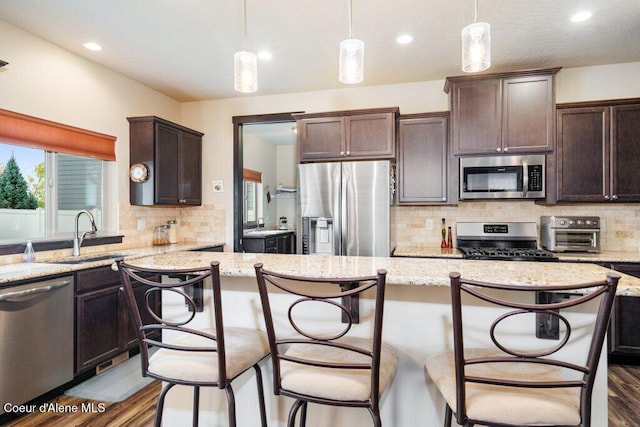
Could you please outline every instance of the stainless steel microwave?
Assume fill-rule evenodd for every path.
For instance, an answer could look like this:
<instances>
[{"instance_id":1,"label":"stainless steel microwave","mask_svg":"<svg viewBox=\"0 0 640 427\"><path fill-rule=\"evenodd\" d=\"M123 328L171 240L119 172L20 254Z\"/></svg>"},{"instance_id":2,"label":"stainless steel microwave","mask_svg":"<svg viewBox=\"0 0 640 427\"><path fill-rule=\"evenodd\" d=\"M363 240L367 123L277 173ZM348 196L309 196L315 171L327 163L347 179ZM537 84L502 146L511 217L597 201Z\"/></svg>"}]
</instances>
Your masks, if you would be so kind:
<instances>
[{"instance_id":1,"label":"stainless steel microwave","mask_svg":"<svg viewBox=\"0 0 640 427\"><path fill-rule=\"evenodd\" d=\"M459 177L460 187L460 199L536 199L545 197L545 155L523 155L476 157L460 157L460 173Z\"/></svg>"}]
</instances>

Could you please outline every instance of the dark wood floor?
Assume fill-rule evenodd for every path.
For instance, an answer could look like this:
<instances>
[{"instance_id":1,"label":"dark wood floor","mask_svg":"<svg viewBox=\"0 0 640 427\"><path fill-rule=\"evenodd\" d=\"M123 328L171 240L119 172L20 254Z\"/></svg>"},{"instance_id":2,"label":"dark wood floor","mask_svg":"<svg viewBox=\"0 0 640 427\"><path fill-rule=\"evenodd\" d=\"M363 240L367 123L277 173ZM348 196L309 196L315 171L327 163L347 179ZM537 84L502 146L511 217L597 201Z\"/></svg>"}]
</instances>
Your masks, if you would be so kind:
<instances>
[{"instance_id":1,"label":"dark wood floor","mask_svg":"<svg viewBox=\"0 0 640 427\"><path fill-rule=\"evenodd\" d=\"M133 427L147 427L153 425L156 400L160 390L160 383L156 381L132 396L123 402L106 404L104 412L100 413L81 412L77 413L36 413L25 416L5 425L9 427L34 427L38 426L57 427L118 427L122 426ZM608 371L609 427L635 427L640 426L640 366L624 365L610 365ZM82 404L93 403L89 400L62 395L50 402L62 405L76 405L80 408Z\"/></svg>"}]
</instances>

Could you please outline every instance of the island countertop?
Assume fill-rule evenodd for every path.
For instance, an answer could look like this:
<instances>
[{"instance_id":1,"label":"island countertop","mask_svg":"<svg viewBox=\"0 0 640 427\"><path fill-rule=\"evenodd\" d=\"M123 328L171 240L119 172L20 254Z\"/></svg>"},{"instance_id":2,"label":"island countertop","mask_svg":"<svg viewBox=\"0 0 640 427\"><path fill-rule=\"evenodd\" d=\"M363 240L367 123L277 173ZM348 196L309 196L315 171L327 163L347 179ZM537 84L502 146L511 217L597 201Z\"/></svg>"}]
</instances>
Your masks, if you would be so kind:
<instances>
[{"instance_id":1,"label":"island countertop","mask_svg":"<svg viewBox=\"0 0 640 427\"><path fill-rule=\"evenodd\" d=\"M604 280L610 270L593 264L556 262L552 263L531 262L485 261L442 258L358 257L321 255L294 255L272 254L188 252L183 251L131 259L130 263L136 266L163 269L188 268L207 268L212 261L220 261L220 272L222 276L255 277L254 265L259 262L263 263L265 269L283 273L316 277L325 277L345 276L350 277L374 275L378 269L387 269L387 283L398 285L449 286L449 272L458 271L464 278L499 283L509 283L532 286L560 285L574 283L581 283ZM618 295L640 296L640 279L616 271L621 277L618 288Z\"/></svg>"}]
</instances>

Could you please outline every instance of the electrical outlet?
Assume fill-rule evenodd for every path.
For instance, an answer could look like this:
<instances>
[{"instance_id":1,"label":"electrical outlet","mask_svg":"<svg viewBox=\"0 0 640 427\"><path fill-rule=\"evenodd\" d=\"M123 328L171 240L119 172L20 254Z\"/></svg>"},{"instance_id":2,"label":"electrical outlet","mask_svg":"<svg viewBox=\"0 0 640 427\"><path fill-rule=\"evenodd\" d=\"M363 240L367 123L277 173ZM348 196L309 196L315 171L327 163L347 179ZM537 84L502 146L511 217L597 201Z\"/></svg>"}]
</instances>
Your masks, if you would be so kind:
<instances>
[{"instance_id":1,"label":"electrical outlet","mask_svg":"<svg viewBox=\"0 0 640 427\"><path fill-rule=\"evenodd\" d=\"M225 191L224 190L223 184L223 180L213 180L212 183L212 188L214 193L221 192Z\"/></svg>"},{"instance_id":2,"label":"electrical outlet","mask_svg":"<svg viewBox=\"0 0 640 427\"><path fill-rule=\"evenodd\" d=\"M426 230L433 230L433 221L431 219L427 219L426 222L425 227L426 225Z\"/></svg>"},{"instance_id":3,"label":"electrical outlet","mask_svg":"<svg viewBox=\"0 0 640 427\"><path fill-rule=\"evenodd\" d=\"M145 220L143 219L139 219L137 222L137 230L140 231L144 230L145 228Z\"/></svg>"}]
</instances>

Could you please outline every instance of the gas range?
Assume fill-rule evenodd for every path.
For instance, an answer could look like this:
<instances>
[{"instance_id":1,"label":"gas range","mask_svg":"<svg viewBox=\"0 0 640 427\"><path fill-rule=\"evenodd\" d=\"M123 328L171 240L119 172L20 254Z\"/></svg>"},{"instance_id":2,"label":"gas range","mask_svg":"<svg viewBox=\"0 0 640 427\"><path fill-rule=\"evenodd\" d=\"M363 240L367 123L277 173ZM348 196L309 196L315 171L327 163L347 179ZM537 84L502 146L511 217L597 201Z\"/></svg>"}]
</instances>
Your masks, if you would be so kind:
<instances>
[{"instance_id":1,"label":"gas range","mask_svg":"<svg viewBox=\"0 0 640 427\"><path fill-rule=\"evenodd\" d=\"M457 248L463 253L463 259L489 260L532 261L557 261L558 259L553 253L537 248L537 227L535 222L508 222L494 223L462 222L456 224Z\"/></svg>"}]
</instances>

